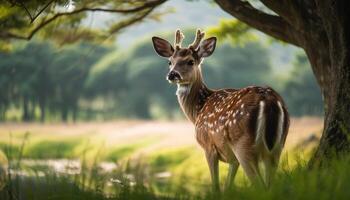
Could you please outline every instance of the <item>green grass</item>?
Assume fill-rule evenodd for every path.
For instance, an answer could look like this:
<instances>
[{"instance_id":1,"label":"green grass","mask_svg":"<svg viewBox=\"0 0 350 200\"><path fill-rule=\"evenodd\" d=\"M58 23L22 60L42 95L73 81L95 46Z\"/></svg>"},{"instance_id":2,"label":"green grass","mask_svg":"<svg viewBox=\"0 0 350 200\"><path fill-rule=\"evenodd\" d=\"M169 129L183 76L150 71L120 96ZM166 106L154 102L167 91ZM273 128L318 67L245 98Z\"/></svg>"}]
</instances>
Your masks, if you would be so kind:
<instances>
[{"instance_id":1,"label":"green grass","mask_svg":"<svg viewBox=\"0 0 350 200\"><path fill-rule=\"evenodd\" d=\"M11 157L11 155L9 155L9 152L11 152L11 154L15 155L19 155L19 151L20 149L19 145L10 144L6 143L0 142L0 151L2 150L3 152L7 154L8 157Z\"/></svg>"},{"instance_id":2,"label":"green grass","mask_svg":"<svg viewBox=\"0 0 350 200\"><path fill-rule=\"evenodd\" d=\"M25 146L24 145L23 151L23 155L22 153L23 158L40 159L51 159L70 158L74 157L74 149L79 145L79 141L70 140L62 141L47 141L43 140L38 142L29 144ZM18 157L20 153L21 148L21 144L14 144L0 143L0 150L7 152L12 155L8 156L11 157Z\"/></svg>"},{"instance_id":3,"label":"green grass","mask_svg":"<svg viewBox=\"0 0 350 200\"><path fill-rule=\"evenodd\" d=\"M350 190L348 189L350 185L349 181L350 175L349 167L350 165L350 159L346 159L342 161L335 161L328 167L316 169L309 169L304 165L298 165L292 170L279 172L277 177L273 183L272 187L267 190L263 188L251 187L243 187L230 191L226 194L224 199L228 199L236 197L238 199L267 199L271 200L284 199L316 200L323 199L349 199L350 195Z\"/></svg>"},{"instance_id":4,"label":"green grass","mask_svg":"<svg viewBox=\"0 0 350 200\"><path fill-rule=\"evenodd\" d=\"M162 140L162 136L157 135L150 137L149 136L125 143L105 146L106 141L105 141L97 135L93 133L86 133L79 135L71 135L65 134L52 136L51 134L47 133L16 132L6 133L0 133L0 151L6 152L10 152L10 158L19 156L20 153L23 158L36 159L60 159L64 158L68 159L75 158L80 158L83 154L87 160L93 160L97 152L102 151L103 153L99 160L113 161L114 162L122 160L131 156L139 150L146 147L154 144ZM21 149L22 145L24 149Z\"/></svg>"},{"instance_id":5,"label":"green grass","mask_svg":"<svg viewBox=\"0 0 350 200\"><path fill-rule=\"evenodd\" d=\"M129 145L125 145L125 146L117 148L111 151L107 157L107 160L116 161L131 154L137 150L138 148L137 146Z\"/></svg>"},{"instance_id":6,"label":"green grass","mask_svg":"<svg viewBox=\"0 0 350 200\"><path fill-rule=\"evenodd\" d=\"M191 152L195 151L195 149L190 147L186 148L179 148L167 150L164 150L159 153L155 153L149 156L148 158L150 166L153 171L164 171L173 169L175 167L179 166L183 162L191 157Z\"/></svg>"},{"instance_id":7,"label":"green grass","mask_svg":"<svg viewBox=\"0 0 350 200\"><path fill-rule=\"evenodd\" d=\"M27 148L26 149L24 153L24 157L30 158L43 159L53 159L70 158L74 156L73 152L75 148L79 145L79 141L70 140L68 141L42 141L32 144Z\"/></svg>"},{"instance_id":8,"label":"green grass","mask_svg":"<svg viewBox=\"0 0 350 200\"><path fill-rule=\"evenodd\" d=\"M95 199L99 200L140 199L144 200L153 199L184 199L213 200L219 199L211 191L209 171L202 151L195 147L172 148L155 151L138 159L130 158L138 151L159 141L159 138L145 138L112 148L108 147L101 148L95 143L87 143L78 138L59 138L55 140L48 138L37 138L33 140L29 137L25 142L17 141L12 143L0 142L0 148L7 156L12 155L9 160L11 169L29 173L25 176L17 176L13 173L9 176L4 188L0 189L0 200L7 200L17 199L40 200L52 199L63 200L90 200ZM235 180L235 186L221 194L221 199L226 200L234 199L255 200L278 200L282 199L291 200L297 199L304 200L350 199L350 158L332 161L330 166L322 168L308 169L307 162L311 151L298 152L292 152L284 154L276 177L271 187L267 189L250 185L240 169ZM17 161L21 162L21 158L47 159L58 158L82 158L87 158L82 160L82 167L80 173L72 175L56 173L45 166L34 166L18 165ZM98 162L109 161L118 162L118 168L112 171L104 171L98 167ZM225 181L227 169L226 165L220 164L221 186ZM156 177L159 172L169 172L172 176L168 178ZM90 157L84 157L84 152L90 152ZM2 180L3 171L0 166L0 180ZM21 138L26 138L22 134Z\"/></svg>"},{"instance_id":9,"label":"green grass","mask_svg":"<svg viewBox=\"0 0 350 200\"><path fill-rule=\"evenodd\" d=\"M204 183L200 184L196 183L197 176L182 178L181 182L176 184L170 181L163 181L162 184L169 186L163 188L160 192L156 189L157 185L156 181L149 176L149 169L156 161L151 165L146 165L142 162L130 161L117 170L110 173L105 173L97 171L93 172L92 168L87 168L78 175L74 176L59 176L53 173L48 173L43 177L39 176L27 177L13 177L0 192L0 199L5 200L10 200L10 194L15 200L19 197L24 197L29 200L60 199L60 200L77 199L99 199L103 200L126 199L189 199L210 200L218 199L215 195L210 193L210 183ZM330 166L323 168L308 169L305 165L300 163L292 168L285 164L278 173L271 187L267 189L251 185L247 183L242 185L233 187L228 191L222 193L221 199L274 200L286 199L287 200L306 200L349 199L350 193L349 187L350 173L350 159L345 159L341 161L333 161ZM109 183L110 177L120 181L119 183ZM188 190L189 186L197 188L196 192ZM131 175L136 178L132 181L128 179Z\"/></svg>"},{"instance_id":10,"label":"green grass","mask_svg":"<svg viewBox=\"0 0 350 200\"><path fill-rule=\"evenodd\" d=\"M128 157L129 157L138 150L139 150L157 142L162 138L157 137L155 138L144 138L135 142L118 146L119 147L112 148L107 150L107 154L105 158L107 160L116 162Z\"/></svg>"}]
</instances>

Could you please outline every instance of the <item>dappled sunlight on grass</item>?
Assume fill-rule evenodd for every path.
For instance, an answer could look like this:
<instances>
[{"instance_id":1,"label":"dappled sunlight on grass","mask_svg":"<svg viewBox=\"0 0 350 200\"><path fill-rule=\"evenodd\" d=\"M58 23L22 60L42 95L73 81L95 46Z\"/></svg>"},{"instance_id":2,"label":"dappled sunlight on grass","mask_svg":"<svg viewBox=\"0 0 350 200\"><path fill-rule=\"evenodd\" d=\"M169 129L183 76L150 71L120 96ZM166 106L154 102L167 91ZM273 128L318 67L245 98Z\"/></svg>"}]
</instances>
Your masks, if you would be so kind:
<instances>
[{"instance_id":1,"label":"dappled sunlight on grass","mask_svg":"<svg viewBox=\"0 0 350 200\"><path fill-rule=\"evenodd\" d=\"M190 148L175 149L153 155L147 158L126 161L118 164L118 167L110 171L103 170L97 165L88 166L83 163L81 171L75 175L61 174L50 171L30 176L18 175L13 171L12 178L0 195L1 199L9 199L7 190L11 190L17 196L25 196L29 199L44 199L48 197L55 199L166 199L217 199L210 191L209 173L200 152ZM268 189L252 186L246 179L240 170L234 186L229 190L222 194L222 199L278 199L346 199L350 194L348 182L350 175L348 168L350 164L350 158L339 161L333 160L331 167L308 169L305 162L299 159L291 166L286 160L282 162L272 186ZM167 179L163 172L160 177L159 175L163 170L169 170L171 175ZM222 174L226 171L224 166L221 166ZM15 184L17 180L19 185Z\"/></svg>"},{"instance_id":2,"label":"dappled sunlight on grass","mask_svg":"<svg viewBox=\"0 0 350 200\"><path fill-rule=\"evenodd\" d=\"M37 200L50 198L55 199L154 199L217 199L211 192L211 180L203 150L196 144L192 128L188 123L182 122L166 123L168 122L146 122L96 123L94 127L89 123L86 128L82 124L74 125L45 125L42 129L35 125L22 125L6 133L4 126L0 128L0 149L9 157L11 176L4 189L0 194L0 199L9 199L9 191L18 196L25 196L29 199ZM279 169L273 187L268 190L251 186L240 167L235 180L235 185L231 190L222 195L222 199L304 199L314 197L319 193L323 199L328 199L327 193L336 192L340 200L347 191L341 192L347 186L346 181L350 179L350 175L346 170L348 162L335 162L335 167L331 169L308 170L306 164L318 141L319 120L303 118L293 121L290 135L287 139L287 144L282 156ZM222 189L226 178L228 165L220 162L220 182ZM308 191L313 194L302 195ZM338 180L332 176L341 176ZM36 127L29 132L30 127Z\"/></svg>"}]
</instances>

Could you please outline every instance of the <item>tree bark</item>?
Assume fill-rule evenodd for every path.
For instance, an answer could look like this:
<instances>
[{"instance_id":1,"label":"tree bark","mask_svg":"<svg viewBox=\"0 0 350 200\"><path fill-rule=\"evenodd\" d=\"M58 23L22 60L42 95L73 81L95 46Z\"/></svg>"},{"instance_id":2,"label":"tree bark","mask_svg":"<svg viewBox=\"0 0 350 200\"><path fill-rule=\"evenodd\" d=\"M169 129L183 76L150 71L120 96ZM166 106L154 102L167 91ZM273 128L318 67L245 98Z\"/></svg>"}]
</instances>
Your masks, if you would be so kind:
<instances>
[{"instance_id":1,"label":"tree bark","mask_svg":"<svg viewBox=\"0 0 350 200\"><path fill-rule=\"evenodd\" d=\"M321 55L327 53L328 49L319 50L309 47L306 51L320 87L322 91L325 111L324 128L319 147L316 152L310 163L312 165L319 165L325 162L322 162L335 156L338 157L345 153L349 153L350 123L349 113L350 109L350 99L349 97L350 79L349 75L350 71L347 67L350 63L346 64L337 65L330 60L342 60L341 55L325 55ZM316 51L320 51L323 53L320 54ZM323 67L328 66L330 67Z\"/></svg>"},{"instance_id":2,"label":"tree bark","mask_svg":"<svg viewBox=\"0 0 350 200\"><path fill-rule=\"evenodd\" d=\"M312 165L321 165L325 163L324 161L334 157L338 158L350 153L350 77L350 17L346 9L345 1L320 1L316 2L317 6L317 10L322 20L325 32L326 39L319 41L316 44L322 43L327 45L313 46L305 49L309 57L323 94L325 106L325 115L324 128L319 147L316 152L310 163ZM311 51L323 51L318 55Z\"/></svg>"}]
</instances>

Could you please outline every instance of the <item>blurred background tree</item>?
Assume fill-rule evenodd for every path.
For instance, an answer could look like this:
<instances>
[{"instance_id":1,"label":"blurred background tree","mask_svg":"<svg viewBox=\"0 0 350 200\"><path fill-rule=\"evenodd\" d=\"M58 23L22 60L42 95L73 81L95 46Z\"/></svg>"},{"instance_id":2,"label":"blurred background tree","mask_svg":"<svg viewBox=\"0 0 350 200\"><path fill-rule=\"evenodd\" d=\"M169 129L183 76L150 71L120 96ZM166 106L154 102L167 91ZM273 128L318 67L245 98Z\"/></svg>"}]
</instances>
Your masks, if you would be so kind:
<instances>
[{"instance_id":1,"label":"blurred background tree","mask_svg":"<svg viewBox=\"0 0 350 200\"><path fill-rule=\"evenodd\" d=\"M57 50L50 42L42 42L32 41L22 46L11 52L0 53L2 62L0 62L0 76L2 91L0 95L1 102L1 116L2 120L6 119L5 112L12 108L21 110L21 120L25 121L38 120L44 121L47 117L54 116L53 113L60 113L62 121L66 121L71 111L72 119L76 120L78 109L78 98L83 95L85 82L90 68L93 64L107 49L102 47L98 47L94 54L88 56L90 44L82 44ZM49 116L45 115L48 110L51 115Z\"/></svg>"},{"instance_id":2,"label":"blurred background tree","mask_svg":"<svg viewBox=\"0 0 350 200\"><path fill-rule=\"evenodd\" d=\"M177 105L174 88L166 82L165 77L167 71L166 62L155 56L148 38L138 42L131 48L126 51L121 48L114 48L85 43L67 46L57 49L54 44L47 42L32 41L17 47L15 51L1 53L0 76L2 91L0 97L2 120L11 119L10 114L14 110L21 113L21 120L25 121L34 120L44 121L48 119L52 121L111 119L116 118L142 118L146 119L175 118L182 116ZM257 41L252 41L242 45L231 46L227 42L219 45L213 57L202 65L205 80L211 88L228 87L244 87L248 85L279 85L278 89L286 99L289 109L293 115L322 115L322 102L320 98L320 93L304 54L296 54L292 72L288 77L281 81L272 68L268 51L264 45ZM194 30L190 29L184 32L189 36L193 36ZM172 34L168 33L166 37L171 38Z\"/></svg>"},{"instance_id":3,"label":"blurred background tree","mask_svg":"<svg viewBox=\"0 0 350 200\"><path fill-rule=\"evenodd\" d=\"M290 78L286 80L285 85L283 91L283 95L288 105L289 105L291 114L297 116L301 116L307 113L310 115L323 115L323 105L322 98L320 98L321 92L314 77L310 66L309 65L307 58L304 54L295 54L295 60L293 64L294 68L292 70L290 74Z\"/></svg>"}]
</instances>

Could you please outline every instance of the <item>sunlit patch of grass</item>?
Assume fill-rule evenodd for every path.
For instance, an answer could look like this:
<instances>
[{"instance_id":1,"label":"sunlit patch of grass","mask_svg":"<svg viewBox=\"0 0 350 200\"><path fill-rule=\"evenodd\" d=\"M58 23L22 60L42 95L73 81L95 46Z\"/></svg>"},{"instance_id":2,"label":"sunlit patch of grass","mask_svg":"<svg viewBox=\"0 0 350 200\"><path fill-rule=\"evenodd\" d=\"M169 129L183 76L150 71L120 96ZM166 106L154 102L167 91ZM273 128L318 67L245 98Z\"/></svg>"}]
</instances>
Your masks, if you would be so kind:
<instances>
[{"instance_id":1,"label":"sunlit patch of grass","mask_svg":"<svg viewBox=\"0 0 350 200\"><path fill-rule=\"evenodd\" d=\"M153 137L148 137L136 140L130 143L119 145L115 147L106 147L104 141L92 141L88 138L83 138L79 136L61 136L53 138L47 135L16 132L18 133L11 133L7 134L6 138L0 142L0 150L11 153L10 157L16 156L19 154L20 148L23 142L27 143L23 146L23 157L33 159L61 159L80 158L83 154L86 160L93 160L94 155L99 151L101 151L101 160L114 161L118 161L122 159L130 157L134 153L143 148L145 148L158 142L163 138L161 136Z\"/></svg>"},{"instance_id":2,"label":"sunlit patch of grass","mask_svg":"<svg viewBox=\"0 0 350 200\"><path fill-rule=\"evenodd\" d=\"M40 159L46 159L67 158L78 157L74 150L80 144L83 139L79 137L68 136L63 136L53 137L49 134L39 133L41 134L36 134L29 132L11 132L3 135L0 143L0 147L4 152L8 151L15 156L19 151L24 142L25 144L23 147L23 158Z\"/></svg>"},{"instance_id":3,"label":"sunlit patch of grass","mask_svg":"<svg viewBox=\"0 0 350 200\"><path fill-rule=\"evenodd\" d=\"M178 166L186 160L190 158L192 154L192 153L195 149L191 147L186 147L188 148L179 148L164 150L159 151L159 153L156 152L148 156L148 158L150 161L150 165L153 171L161 171L173 169Z\"/></svg>"},{"instance_id":4,"label":"sunlit patch of grass","mask_svg":"<svg viewBox=\"0 0 350 200\"><path fill-rule=\"evenodd\" d=\"M79 146L79 141L72 140L69 140L65 141L42 141L35 143L31 144L26 148L24 153L24 157L28 158L43 159L56 159L67 158L71 158L74 156L73 152L75 147Z\"/></svg>"},{"instance_id":5,"label":"sunlit patch of grass","mask_svg":"<svg viewBox=\"0 0 350 200\"><path fill-rule=\"evenodd\" d=\"M73 154L74 150L79 144L79 140L71 140L59 141L41 140L43 141L33 142L24 141L25 145L22 147L22 144L12 143L0 142L0 149L8 155L11 159L19 156L21 148L23 148L23 152L22 156L23 158L38 159L50 159L71 158L77 155Z\"/></svg>"},{"instance_id":6,"label":"sunlit patch of grass","mask_svg":"<svg viewBox=\"0 0 350 200\"><path fill-rule=\"evenodd\" d=\"M187 194L187 192L194 192L203 189L204 186L210 185L209 171L202 151L198 148L194 146L190 146L186 147L178 148L163 149L157 152L153 153L146 158L147 162L150 166L149 169L151 174L162 173L169 173L171 176L167 179L163 180L163 179L154 181L155 187L155 192L162 194L169 190L178 190L182 192L178 194Z\"/></svg>"},{"instance_id":7,"label":"sunlit patch of grass","mask_svg":"<svg viewBox=\"0 0 350 200\"><path fill-rule=\"evenodd\" d=\"M113 150L108 154L107 159L108 160L113 161L117 161L125 157L130 155L138 149L139 147L135 145L126 145L122 147L119 147Z\"/></svg>"},{"instance_id":8,"label":"sunlit patch of grass","mask_svg":"<svg viewBox=\"0 0 350 200\"><path fill-rule=\"evenodd\" d=\"M120 161L121 159L129 157L138 150L139 150L146 147L156 143L160 141L158 140L161 140L161 137L155 137L150 138L145 138L141 140L138 140L132 143L120 145L117 147L110 149L107 150L107 154L105 158L106 160L111 161Z\"/></svg>"},{"instance_id":9,"label":"sunlit patch of grass","mask_svg":"<svg viewBox=\"0 0 350 200\"><path fill-rule=\"evenodd\" d=\"M28 135L28 132L21 132L23 131L19 132L16 131L12 132L8 132L8 130L0 129L0 140L4 142L7 141L8 143L11 139L12 142L19 142L23 141L23 140L26 136L27 133Z\"/></svg>"},{"instance_id":10,"label":"sunlit patch of grass","mask_svg":"<svg viewBox=\"0 0 350 200\"><path fill-rule=\"evenodd\" d=\"M146 159L150 165L150 170L152 173L163 172L167 171L171 173L171 177L169 181L176 187L184 187L189 191L194 193L198 192L211 183L210 175L204 153L202 150L194 146L188 146L190 147L177 148L162 150L154 153L150 155ZM228 164L220 162L220 175L221 185L223 186L226 179L228 168ZM235 179L238 185L243 185L247 182L242 170L240 169ZM165 187L163 182L157 186L162 188Z\"/></svg>"}]
</instances>

